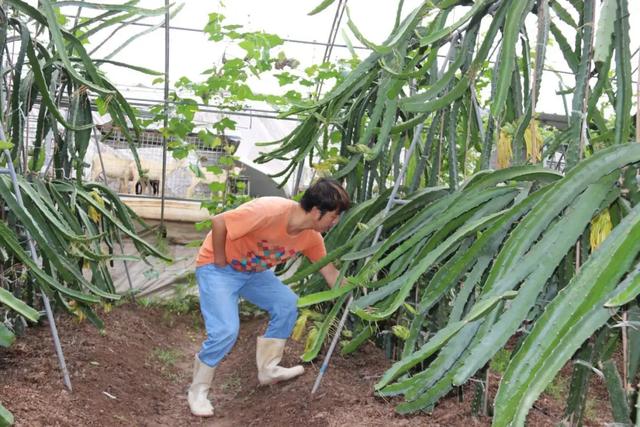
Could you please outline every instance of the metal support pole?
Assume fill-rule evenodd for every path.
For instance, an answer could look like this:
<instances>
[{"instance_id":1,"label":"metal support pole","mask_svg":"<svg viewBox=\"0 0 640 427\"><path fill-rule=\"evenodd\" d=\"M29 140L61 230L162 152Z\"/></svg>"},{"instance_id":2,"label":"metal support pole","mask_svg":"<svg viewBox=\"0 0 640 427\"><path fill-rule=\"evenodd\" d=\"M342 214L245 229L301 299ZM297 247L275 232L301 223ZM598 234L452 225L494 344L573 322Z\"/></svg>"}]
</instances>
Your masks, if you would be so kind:
<instances>
[{"instance_id":1,"label":"metal support pole","mask_svg":"<svg viewBox=\"0 0 640 427\"><path fill-rule=\"evenodd\" d=\"M347 0L339 0L327 43L326 44L323 56L323 63L329 61L335 42L342 17L346 7ZM304 166L304 158L299 167L296 176L295 184L293 188L292 195L296 195L300 188L301 177L302 177ZM315 90L315 98L317 101L320 97L323 85L323 80L320 80L317 84Z\"/></svg>"},{"instance_id":2,"label":"metal support pole","mask_svg":"<svg viewBox=\"0 0 640 427\"><path fill-rule=\"evenodd\" d=\"M105 165L101 153L100 144L97 135L97 131L94 126L93 130L96 147L102 170L102 175L106 187L107 184L107 178ZM131 298L135 301L135 296L133 290L132 282L129 271L127 261L123 259L123 262L128 283L131 294ZM125 255L124 249L122 243L121 236L122 232L118 229L118 241L119 245L122 255ZM135 182L134 185L135 188Z\"/></svg>"},{"instance_id":3,"label":"metal support pole","mask_svg":"<svg viewBox=\"0 0 640 427\"><path fill-rule=\"evenodd\" d=\"M54 345L61 371L62 371L64 384L72 392L72 386L69 375L54 318L49 300L43 291L41 294L54 343ZM11 157L11 153L5 149L3 153L7 160L8 170L12 180L16 199L19 206L23 208L23 203L16 175ZM28 230L26 232L29 249L33 261L37 263L37 261L35 245ZM5 140L4 130L0 127L0 140Z\"/></svg>"},{"instance_id":4,"label":"metal support pole","mask_svg":"<svg viewBox=\"0 0 640 427\"><path fill-rule=\"evenodd\" d=\"M165 0L165 54L164 58L165 62L164 85L164 111L163 126L166 131L161 134L163 135L162 140L162 181L159 190L161 194L160 230L161 236L166 237L166 231L164 225L165 192L166 172L166 159L167 144L166 129L168 126L168 114L169 82L169 61L170 31L169 20L170 22L169 4L169 0Z\"/></svg>"},{"instance_id":5,"label":"metal support pole","mask_svg":"<svg viewBox=\"0 0 640 427\"><path fill-rule=\"evenodd\" d=\"M382 214L382 218L388 213L396 202L397 192L404 177L411 157L422 132L423 126L421 122L416 128L411 144L405 155L405 161L395 182L390 196ZM311 394L315 394L326 371L333 352L340 336L348 315L350 306L353 300L353 294L351 294L346 305L334 336L314 384L312 389ZM382 224L377 229L373 240L371 246L375 245L380 237L382 230Z\"/></svg>"}]
</instances>

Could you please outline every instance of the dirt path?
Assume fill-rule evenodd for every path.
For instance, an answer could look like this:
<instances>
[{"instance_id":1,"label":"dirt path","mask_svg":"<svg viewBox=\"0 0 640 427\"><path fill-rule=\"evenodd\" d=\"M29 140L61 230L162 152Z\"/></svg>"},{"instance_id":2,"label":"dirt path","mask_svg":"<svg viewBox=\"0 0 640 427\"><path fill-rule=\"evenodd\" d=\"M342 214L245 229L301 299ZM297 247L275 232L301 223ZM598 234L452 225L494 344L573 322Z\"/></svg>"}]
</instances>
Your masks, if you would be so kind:
<instances>
[{"instance_id":1,"label":"dirt path","mask_svg":"<svg viewBox=\"0 0 640 427\"><path fill-rule=\"evenodd\" d=\"M266 327L266 318L246 319L241 326L241 333L233 352L224 360L217 371L212 392L216 413L212 419L200 419L190 415L186 400L186 390L190 380L192 358L204 335L199 315L173 316L161 310L124 305L103 316L107 329L103 336L87 322L80 323L66 316L59 318L61 336L74 388L73 394L63 390L47 327L34 328L8 350L0 349L0 400L16 417L16 426L181 426L193 425L214 426L421 426L482 426L490 424L489 418L470 416L470 391L464 394L466 401L459 403L456 396L445 399L433 413L406 417L395 415L392 403L372 395L372 385L390 364L373 345L364 346L355 357L335 357L316 397L312 399L309 394L320 366L308 363L304 375L294 381L269 387L258 386L255 364L255 339ZM559 420L562 406L543 401L544 408L533 411L528 425L552 425ZM291 343L285 354L283 366L294 365L302 349L299 343Z\"/></svg>"}]
</instances>

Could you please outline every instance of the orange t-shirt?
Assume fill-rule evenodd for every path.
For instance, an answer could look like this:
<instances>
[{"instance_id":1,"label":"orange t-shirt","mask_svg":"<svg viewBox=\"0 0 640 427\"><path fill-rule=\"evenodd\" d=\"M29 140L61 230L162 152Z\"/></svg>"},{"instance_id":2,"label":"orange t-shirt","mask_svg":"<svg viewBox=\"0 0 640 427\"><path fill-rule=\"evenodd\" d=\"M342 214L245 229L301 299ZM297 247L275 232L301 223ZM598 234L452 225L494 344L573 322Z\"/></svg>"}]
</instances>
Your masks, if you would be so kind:
<instances>
[{"instance_id":1,"label":"orange t-shirt","mask_svg":"<svg viewBox=\"0 0 640 427\"><path fill-rule=\"evenodd\" d=\"M256 272L265 270L283 262L301 252L314 263L326 255L326 251L322 235L314 230L306 230L291 236L287 231L288 220L291 213L298 203L294 201L278 197L261 197L253 200L223 214L227 230L227 236L225 246L226 260L236 271ZM213 263L214 259L212 236L212 230L207 235L199 251L196 262L197 266Z\"/></svg>"}]
</instances>

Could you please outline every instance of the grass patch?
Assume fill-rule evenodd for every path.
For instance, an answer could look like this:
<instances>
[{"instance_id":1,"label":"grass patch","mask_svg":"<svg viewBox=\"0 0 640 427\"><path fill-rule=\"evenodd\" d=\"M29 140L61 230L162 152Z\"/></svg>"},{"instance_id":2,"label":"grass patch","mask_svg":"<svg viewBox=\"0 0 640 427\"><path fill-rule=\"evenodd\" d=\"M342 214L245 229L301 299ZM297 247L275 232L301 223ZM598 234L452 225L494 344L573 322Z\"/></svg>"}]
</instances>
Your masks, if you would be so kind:
<instances>
[{"instance_id":1,"label":"grass patch","mask_svg":"<svg viewBox=\"0 0 640 427\"><path fill-rule=\"evenodd\" d=\"M180 372L176 369L176 365L182 356L182 353L178 350L170 348L161 348L159 347L152 350L149 357L149 364L159 371L161 376L175 383L183 381L183 378Z\"/></svg>"},{"instance_id":2,"label":"grass patch","mask_svg":"<svg viewBox=\"0 0 640 427\"><path fill-rule=\"evenodd\" d=\"M597 413L596 402L593 398L589 397L588 396L585 404L584 417L584 418L588 420L596 420L597 418Z\"/></svg>"},{"instance_id":3,"label":"grass patch","mask_svg":"<svg viewBox=\"0 0 640 427\"><path fill-rule=\"evenodd\" d=\"M569 392L569 384L570 380L563 376L557 375L551 383L547 387L544 392L546 393L555 400L562 401L566 400Z\"/></svg>"},{"instance_id":4,"label":"grass patch","mask_svg":"<svg viewBox=\"0 0 640 427\"><path fill-rule=\"evenodd\" d=\"M221 385L221 389L227 394L236 394L240 392L242 388L241 385L242 384L240 376L234 373L227 377L226 377Z\"/></svg>"},{"instance_id":5,"label":"grass patch","mask_svg":"<svg viewBox=\"0 0 640 427\"><path fill-rule=\"evenodd\" d=\"M169 314L173 314L182 315L192 313L199 313L199 299L195 279L195 274L191 273L187 276L187 283L174 285L174 293L171 297L165 298L138 298L137 303L144 308L158 308L162 309Z\"/></svg>"},{"instance_id":6,"label":"grass patch","mask_svg":"<svg viewBox=\"0 0 640 427\"><path fill-rule=\"evenodd\" d=\"M497 352L491 360L489 369L493 372L498 373L502 375L506 370L506 368L510 360L512 352L503 348Z\"/></svg>"},{"instance_id":7,"label":"grass patch","mask_svg":"<svg viewBox=\"0 0 640 427\"><path fill-rule=\"evenodd\" d=\"M164 368L172 368L175 366L181 355L181 353L177 350L169 348L154 348L151 353L153 360L160 363Z\"/></svg>"}]
</instances>

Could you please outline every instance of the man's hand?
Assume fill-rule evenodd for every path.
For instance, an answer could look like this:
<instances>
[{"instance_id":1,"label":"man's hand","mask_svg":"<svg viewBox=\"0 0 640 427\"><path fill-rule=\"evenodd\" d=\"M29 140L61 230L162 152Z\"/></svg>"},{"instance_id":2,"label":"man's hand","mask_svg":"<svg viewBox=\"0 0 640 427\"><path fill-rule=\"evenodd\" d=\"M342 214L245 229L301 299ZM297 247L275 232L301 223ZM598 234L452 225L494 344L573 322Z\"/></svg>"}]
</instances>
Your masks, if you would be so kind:
<instances>
[{"instance_id":1,"label":"man's hand","mask_svg":"<svg viewBox=\"0 0 640 427\"><path fill-rule=\"evenodd\" d=\"M340 274L338 269L337 270L333 263L329 263L318 271L322 274L329 287L333 289ZM343 286L346 282L344 278L343 278L339 286Z\"/></svg>"}]
</instances>

